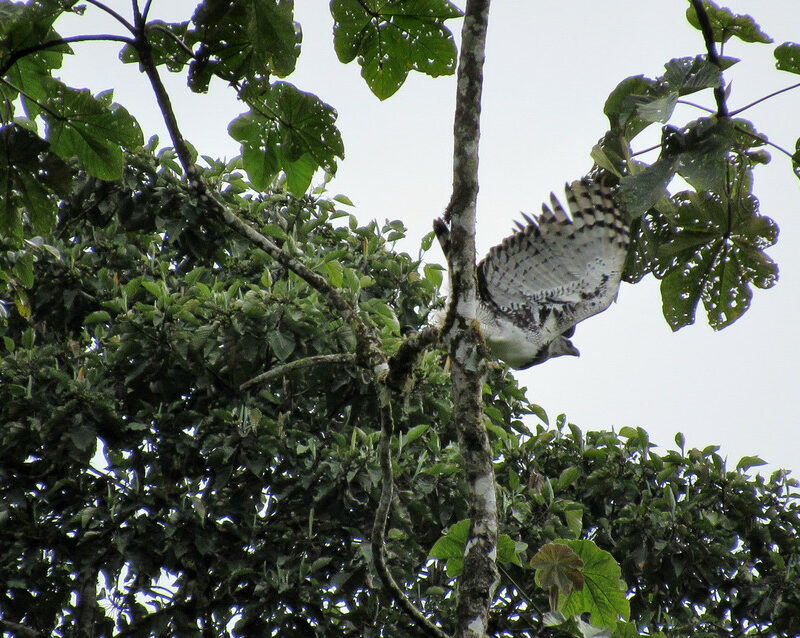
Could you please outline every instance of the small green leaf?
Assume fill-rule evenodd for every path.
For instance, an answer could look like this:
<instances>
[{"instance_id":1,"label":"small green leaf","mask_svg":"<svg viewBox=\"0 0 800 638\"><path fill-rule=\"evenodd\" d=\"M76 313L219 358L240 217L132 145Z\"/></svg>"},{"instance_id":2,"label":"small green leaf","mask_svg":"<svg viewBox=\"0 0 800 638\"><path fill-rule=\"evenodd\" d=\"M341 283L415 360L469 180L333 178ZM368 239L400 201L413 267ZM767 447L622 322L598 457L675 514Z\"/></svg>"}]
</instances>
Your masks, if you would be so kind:
<instances>
[{"instance_id":1,"label":"small green leaf","mask_svg":"<svg viewBox=\"0 0 800 638\"><path fill-rule=\"evenodd\" d=\"M324 263L324 266L328 274L329 281L337 288L341 288L343 284L343 268L341 263L337 260L332 260Z\"/></svg>"},{"instance_id":2,"label":"small green leaf","mask_svg":"<svg viewBox=\"0 0 800 638\"><path fill-rule=\"evenodd\" d=\"M790 42L786 42L776 47L774 54L776 61L776 69L796 74L800 74L800 44Z\"/></svg>"},{"instance_id":3,"label":"small green leaf","mask_svg":"<svg viewBox=\"0 0 800 638\"><path fill-rule=\"evenodd\" d=\"M765 33L761 29L751 16L744 14L734 14L726 8L722 8L709 0L704 0L703 7L708 17L712 27L715 42L726 42L734 36L745 42L771 43L772 39ZM692 26L700 30L700 23L693 5L686 10L687 19Z\"/></svg>"},{"instance_id":4,"label":"small green leaf","mask_svg":"<svg viewBox=\"0 0 800 638\"><path fill-rule=\"evenodd\" d=\"M499 534L497 542L497 560L502 563L509 563L517 565L521 565L515 541L507 534Z\"/></svg>"},{"instance_id":5,"label":"small green leaf","mask_svg":"<svg viewBox=\"0 0 800 638\"><path fill-rule=\"evenodd\" d=\"M111 323L111 315L107 311L103 310L99 310L93 312L86 316L84 320L84 325L90 325L96 323Z\"/></svg>"},{"instance_id":6,"label":"small green leaf","mask_svg":"<svg viewBox=\"0 0 800 638\"><path fill-rule=\"evenodd\" d=\"M761 466L767 463L758 456L746 456L741 458L736 467L738 471L745 471L752 467Z\"/></svg>"},{"instance_id":7,"label":"small green leaf","mask_svg":"<svg viewBox=\"0 0 800 638\"><path fill-rule=\"evenodd\" d=\"M427 424L420 424L410 429L406 434L404 438L406 444L410 443L418 438L424 434L431 427Z\"/></svg>"},{"instance_id":8,"label":"small green leaf","mask_svg":"<svg viewBox=\"0 0 800 638\"><path fill-rule=\"evenodd\" d=\"M268 339L270 345L275 355L279 360L284 361L292 354L296 346L295 340L292 334L275 330L270 333Z\"/></svg>"}]
</instances>

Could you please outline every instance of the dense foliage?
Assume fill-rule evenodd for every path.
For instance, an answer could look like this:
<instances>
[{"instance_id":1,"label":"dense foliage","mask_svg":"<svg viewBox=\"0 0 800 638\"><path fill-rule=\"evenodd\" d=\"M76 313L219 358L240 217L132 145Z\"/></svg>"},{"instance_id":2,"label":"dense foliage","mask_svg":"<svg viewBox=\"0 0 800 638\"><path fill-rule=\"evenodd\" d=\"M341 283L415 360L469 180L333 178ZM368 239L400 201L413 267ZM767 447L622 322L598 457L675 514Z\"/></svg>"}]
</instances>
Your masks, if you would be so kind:
<instances>
[{"instance_id":1,"label":"dense foliage","mask_svg":"<svg viewBox=\"0 0 800 638\"><path fill-rule=\"evenodd\" d=\"M17 636L407 635L412 624L376 567L371 531L387 483L379 449L390 439L394 492L386 537L389 569L407 596L437 625L452 630L470 509L446 354L432 346L408 360L413 374L381 377L358 357L365 341L387 360L441 308L442 270L392 248L405 231L401 221L361 225L321 189L306 195L316 172L333 173L344 152L333 107L281 79L292 73L302 40L291 2L205 0L184 22L164 23L134 2L130 21L96 0L90 6L113 13L123 34L60 36L53 27L60 15L85 9L71 0L0 1L0 485L0 627ZM497 365L487 374L483 408L497 480L501 580L492 602L492 635L538 635L795 636L800 625L800 505L796 482L778 471L768 479L745 473L762 462L753 456L728 469L716 449L678 450L656 453L643 430L586 433L530 403L505 367ZM735 61L715 50L732 37L764 45L771 41L753 20L706 1L691 0L687 20L704 35L706 54L666 62L664 76L627 78L605 103L610 130L592 151L597 173L617 183L635 232L627 276L632 282L651 272L661 280L665 317L674 329L692 322L701 300L715 329L728 325L748 309L751 286L770 287L778 269L764 251L777 239L777 224L759 213L752 170L767 161L767 137L729 108L724 73ZM446 0L332 0L334 50L343 62L357 61L368 87L383 100L399 89L411 69L434 76L453 72L457 52L446 22L462 12ZM120 42L122 62L138 64L149 78L175 147L160 150L111 94L71 88L52 75L72 46L96 37ZM242 152L227 164L197 154L182 138L157 72L160 67L185 72L190 89L204 92L214 77L224 79L247 107L228 128ZM711 92L716 108L693 122L673 122L674 107L685 95ZM664 124L658 160L643 162L631 143L654 123ZM800 74L800 45L785 43L775 48L778 69ZM672 196L666 188L677 174L690 188ZM255 229L270 240L256 241L242 229ZM394 436L386 436L386 414L393 418Z\"/></svg>"},{"instance_id":2,"label":"dense foliage","mask_svg":"<svg viewBox=\"0 0 800 638\"><path fill-rule=\"evenodd\" d=\"M73 627L91 627L94 635L298 635L394 635L409 631L408 621L385 597L371 567L368 534L381 485L375 450L379 434L376 401L353 364L319 365L279 375L241 391L240 384L289 360L350 350L352 335L316 292L221 225L197 221L198 208L162 153L160 163L144 155L133 157L119 183L81 177L61 205L57 232L4 255L4 268L31 254L36 268L27 318L15 313L4 328L4 353L0 362L0 399L3 415L0 497L0 619L63 636ZM642 431L580 433L573 425L528 429L521 416L544 413L530 404L505 369L496 369L485 390L486 413L498 461L501 531L516 542L516 559L505 564L492 627L498 636L540 626L548 594L535 585L528 561L544 543L561 538L590 538L617 558L630 591L631 617L640 628L665 629L670 635L743 634L751 626L769 627L768 635L792 635L799 621L800 504L780 472L767 481L725 468L715 450L655 454ZM379 329L385 349L395 351L403 333L423 326L429 308L438 307L441 273L390 247L403 231L400 223L360 226L325 197L297 200L285 193L248 197L235 167L216 164L205 174L229 204L359 300L364 317ZM390 568L423 610L445 619L453 601L445 566L425 559L444 529L467 516L455 435L449 427L450 389L441 352L431 350L416 364L415 382L394 408L398 435L393 442L397 491L389 531Z\"/></svg>"}]
</instances>

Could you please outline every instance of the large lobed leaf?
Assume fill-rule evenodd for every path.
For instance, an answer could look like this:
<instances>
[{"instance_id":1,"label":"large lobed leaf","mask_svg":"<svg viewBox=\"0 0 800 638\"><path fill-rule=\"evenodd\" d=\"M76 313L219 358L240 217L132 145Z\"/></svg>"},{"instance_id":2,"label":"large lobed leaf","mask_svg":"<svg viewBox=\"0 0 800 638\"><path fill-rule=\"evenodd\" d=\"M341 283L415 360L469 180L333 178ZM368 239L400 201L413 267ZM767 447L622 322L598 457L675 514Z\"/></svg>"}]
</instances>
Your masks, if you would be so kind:
<instances>
[{"instance_id":1,"label":"large lobed leaf","mask_svg":"<svg viewBox=\"0 0 800 638\"><path fill-rule=\"evenodd\" d=\"M315 171L320 167L332 175L336 170L336 157L343 158L344 149L340 134L334 123L337 115L335 110L315 96L301 91L289 83L277 82L257 99L253 98L253 109L233 120L229 126L229 134L242 144L242 160L253 187L259 190L265 190L280 171L285 171L289 191L298 196L302 195L308 187Z\"/></svg>"},{"instance_id":2,"label":"large lobed leaf","mask_svg":"<svg viewBox=\"0 0 800 638\"><path fill-rule=\"evenodd\" d=\"M330 7L334 20L334 47L341 62L347 63L357 58L362 69L361 74L374 94L381 99L387 99L401 87L411 69L434 77L454 73L456 61L456 49L452 34L444 25L444 20L461 16L461 11L447 0L332 0Z\"/></svg>"},{"instance_id":3,"label":"large lobed leaf","mask_svg":"<svg viewBox=\"0 0 800 638\"><path fill-rule=\"evenodd\" d=\"M121 178L124 165L124 151L139 148L143 143L143 136L137 121L120 105L112 102L113 91L107 91L94 96L87 90L75 90L55 80L48 92L48 98L43 109L42 116L47 124L47 139L53 152L66 160L77 158L90 174L101 179L111 180Z\"/></svg>"},{"instance_id":4,"label":"large lobed leaf","mask_svg":"<svg viewBox=\"0 0 800 638\"><path fill-rule=\"evenodd\" d=\"M193 90L201 92L207 90L211 78L216 75L230 82L263 83L270 74L283 77L293 72L300 50L301 34L299 25L293 19L293 0L265 2L260 0L244 0L240 2L230 2L226 0L206 0L198 6L192 20L196 28L188 34L188 44L201 43L191 65L189 83Z\"/></svg>"},{"instance_id":5,"label":"large lobed leaf","mask_svg":"<svg viewBox=\"0 0 800 638\"><path fill-rule=\"evenodd\" d=\"M675 196L676 207L674 232L668 241L659 247L659 256L663 267L661 289L664 315L671 327L676 330L693 322L697 305L702 300L708 315L710 325L715 329L721 329L739 318L748 308L752 294L750 288L751 284L761 288L770 288L778 279L778 266L762 251L777 241L778 227L772 220L757 214L757 200L749 194L738 198L728 198L708 193L684 192Z\"/></svg>"}]
</instances>

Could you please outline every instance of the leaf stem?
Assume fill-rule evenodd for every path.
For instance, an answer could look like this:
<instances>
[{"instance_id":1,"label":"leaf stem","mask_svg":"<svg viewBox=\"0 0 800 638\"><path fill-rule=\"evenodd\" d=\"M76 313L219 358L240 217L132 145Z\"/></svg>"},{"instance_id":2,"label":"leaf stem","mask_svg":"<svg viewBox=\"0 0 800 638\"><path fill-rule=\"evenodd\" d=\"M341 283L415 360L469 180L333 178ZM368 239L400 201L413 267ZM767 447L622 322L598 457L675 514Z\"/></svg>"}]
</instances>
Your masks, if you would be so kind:
<instances>
[{"instance_id":1,"label":"leaf stem","mask_svg":"<svg viewBox=\"0 0 800 638\"><path fill-rule=\"evenodd\" d=\"M22 48L13 51L5 62L0 67L0 77L5 76L12 66L18 61L28 55L60 46L74 43L90 41L115 41L133 45L135 41L131 38L126 37L113 34L98 34L94 35L81 35L55 39L32 46Z\"/></svg>"},{"instance_id":2,"label":"leaf stem","mask_svg":"<svg viewBox=\"0 0 800 638\"><path fill-rule=\"evenodd\" d=\"M118 13L103 3L98 0L84 0L88 3L98 8L107 13L121 24L134 35L136 32L136 28Z\"/></svg>"},{"instance_id":3,"label":"leaf stem","mask_svg":"<svg viewBox=\"0 0 800 638\"><path fill-rule=\"evenodd\" d=\"M730 113L730 116L734 116L764 101L783 93L800 87L800 82L792 85L776 91L754 101Z\"/></svg>"},{"instance_id":4,"label":"leaf stem","mask_svg":"<svg viewBox=\"0 0 800 638\"><path fill-rule=\"evenodd\" d=\"M693 102L685 100L677 99L676 103L687 105L712 114L718 113L715 110Z\"/></svg>"}]
</instances>

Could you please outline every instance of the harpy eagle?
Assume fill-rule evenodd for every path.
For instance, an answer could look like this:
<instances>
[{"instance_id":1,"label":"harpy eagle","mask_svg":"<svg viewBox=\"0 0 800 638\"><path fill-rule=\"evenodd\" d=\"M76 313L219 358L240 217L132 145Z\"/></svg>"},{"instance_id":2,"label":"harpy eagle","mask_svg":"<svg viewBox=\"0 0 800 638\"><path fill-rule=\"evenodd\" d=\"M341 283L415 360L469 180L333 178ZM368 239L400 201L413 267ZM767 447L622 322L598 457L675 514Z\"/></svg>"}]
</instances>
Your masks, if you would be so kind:
<instances>
[{"instance_id":1,"label":"harpy eagle","mask_svg":"<svg viewBox=\"0 0 800 638\"><path fill-rule=\"evenodd\" d=\"M555 196L551 195L551 208L544 204L542 214L535 219L524 214L526 224L517 223L518 230L491 249L477 267L478 301L477 316L487 343L494 355L515 369L524 369L561 355L579 356L579 352L570 340L577 323L606 309L616 298L629 246L629 228L608 186L585 179L565 185L568 215ZM443 221L437 220L433 226L446 250L448 229Z\"/></svg>"}]
</instances>

